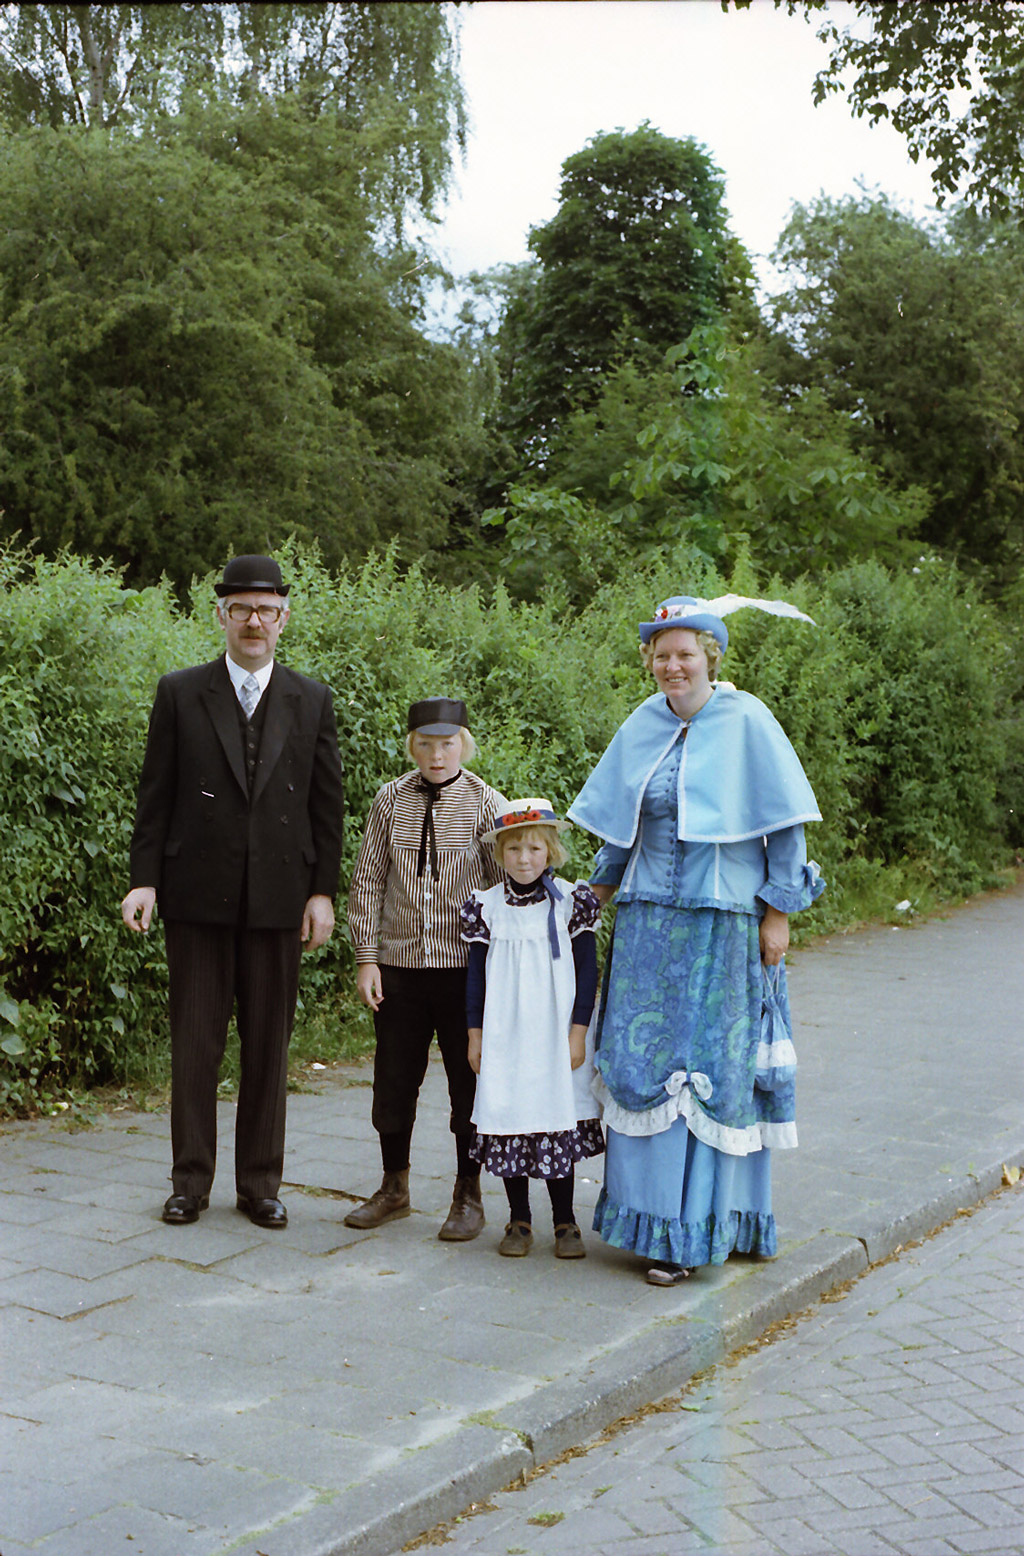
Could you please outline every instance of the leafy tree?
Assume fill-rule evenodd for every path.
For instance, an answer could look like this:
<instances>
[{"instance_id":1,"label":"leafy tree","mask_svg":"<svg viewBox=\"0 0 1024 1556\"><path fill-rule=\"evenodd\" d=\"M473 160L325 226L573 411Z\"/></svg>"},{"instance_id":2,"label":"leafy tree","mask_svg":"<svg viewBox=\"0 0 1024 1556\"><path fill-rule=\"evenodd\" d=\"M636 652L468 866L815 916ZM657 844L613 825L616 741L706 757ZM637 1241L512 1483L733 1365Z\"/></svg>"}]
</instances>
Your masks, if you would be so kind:
<instances>
[{"instance_id":1,"label":"leafy tree","mask_svg":"<svg viewBox=\"0 0 1024 1556\"><path fill-rule=\"evenodd\" d=\"M600 134L563 164L559 210L549 223L532 230L529 244L536 257L536 268L524 271L509 300L498 347L503 386L500 420L525 466L543 464L569 411L593 404L609 371L620 361L655 367L666 348L683 340L697 324L709 322L731 305L749 307L750 267L741 248L728 232L721 177L705 151L692 140L669 139L645 123L635 131Z\"/></svg>"},{"instance_id":2,"label":"leafy tree","mask_svg":"<svg viewBox=\"0 0 1024 1556\"><path fill-rule=\"evenodd\" d=\"M732 344L720 326L706 326L668 352L660 372L642 375L629 363L611 372L596 406L571 416L544 484L512 484L505 506L483 516L503 533L502 573L516 592L535 598L554 577L577 605L598 587L633 570L637 560L686 549L688 572L699 557L707 567L731 567L750 552L760 568L789 579L825 563L835 567L870 555L898 563L928 506L921 491L896 492L853 446L851 417L830 407L816 390L784 401L763 367L761 344Z\"/></svg>"},{"instance_id":3,"label":"leafy tree","mask_svg":"<svg viewBox=\"0 0 1024 1556\"><path fill-rule=\"evenodd\" d=\"M200 4L164 5L40 5L4 5L0 14L0 117L10 130L37 124L53 126L75 124L94 128L130 124L159 108L177 108L184 80L206 74L224 46L224 7Z\"/></svg>"},{"instance_id":4,"label":"leafy tree","mask_svg":"<svg viewBox=\"0 0 1024 1556\"><path fill-rule=\"evenodd\" d=\"M397 534L415 554L443 539L463 434L462 383L455 351L425 339L395 280L408 252L383 260L372 245L372 214L360 188L359 148L325 122L308 123L297 105L260 103L201 131L217 143L217 160L189 140L187 120L164 135L133 139L37 129L0 143L0 382L0 526L55 553L65 546L126 565L131 582L151 582L164 571L180 585L219 562L230 548L267 550L289 533L320 541L328 562Z\"/></svg>"},{"instance_id":5,"label":"leafy tree","mask_svg":"<svg viewBox=\"0 0 1024 1556\"><path fill-rule=\"evenodd\" d=\"M873 466L854 451L849 418L830 409L821 396L809 394L781 404L764 372L760 345L734 346L720 329L698 330L685 344L666 354L673 371L675 393L638 437L639 451L626 467L620 480L633 501L621 511L660 539L684 533L714 558L736 559L739 547L749 544L759 567L790 578L825 561L832 567L872 554L893 562L906 553L900 537L916 530L926 506L921 493L895 494Z\"/></svg>"},{"instance_id":6,"label":"leafy tree","mask_svg":"<svg viewBox=\"0 0 1024 1556\"><path fill-rule=\"evenodd\" d=\"M808 19L825 14L817 35L832 46L830 62L818 74L813 87L815 103L842 92L855 115L877 122L886 118L905 137L912 160L923 156L932 163L932 178L940 206L946 196L960 192L967 177L966 197L992 214L1021 213L1024 184L1020 128L1024 112L1024 13L1018 0L924 4L919 0L854 0L841 9L820 0L774 0L791 14L802 11ZM953 109L958 91L971 94L964 112ZM855 25L845 25L844 12L855 14ZM731 0L739 8L747 8L751 0ZM866 36L856 22L869 23Z\"/></svg>"},{"instance_id":7,"label":"leafy tree","mask_svg":"<svg viewBox=\"0 0 1024 1556\"><path fill-rule=\"evenodd\" d=\"M789 271L790 286L772 302L773 315L791 349L773 368L783 382L820 390L832 406L850 416L854 446L900 485L925 487L933 501L921 538L1005 575L1024 555L1020 501L1024 483L1024 245L1017 231L964 211L932 226L914 222L883 198L820 200L795 211L779 242L774 260Z\"/></svg>"},{"instance_id":8,"label":"leafy tree","mask_svg":"<svg viewBox=\"0 0 1024 1556\"><path fill-rule=\"evenodd\" d=\"M378 219L400 232L404 213L412 207L431 214L448 181L453 146L464 145L466 129L454 5L409 5L390 0L351 0L347 3L124 5L6 5L0 8L0 122L12 130L34 125L141 129L192 101L234 107L260 99L296 101L308 118L327 117L340 133L357 129L363 137L367 193L372 193Z\"/></svg>"}]
</instances>

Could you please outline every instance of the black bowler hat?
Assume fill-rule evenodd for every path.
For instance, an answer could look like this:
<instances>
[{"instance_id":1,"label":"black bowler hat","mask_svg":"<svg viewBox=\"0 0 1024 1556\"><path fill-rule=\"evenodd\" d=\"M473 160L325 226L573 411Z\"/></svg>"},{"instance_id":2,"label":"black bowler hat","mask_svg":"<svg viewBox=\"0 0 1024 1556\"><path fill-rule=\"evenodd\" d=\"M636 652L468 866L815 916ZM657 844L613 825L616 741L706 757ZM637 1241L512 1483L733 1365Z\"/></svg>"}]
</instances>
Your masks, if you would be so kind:
<instances>
[{"instance_id":1,"label":"black bowler hat","mask_svg":"<svg viewBox=\"0 0 1024 1556\"><path fill-rule=\"evenodd\" d=\"M409 733L418 732L426 735L447 736L457 733L460 729L469 727L466 707L463 701L443 698L431 698L411 704L409 711L407 727Z\"/></svg>"},{"instance_id":2,"label":"black bowler hat","mask_svg":"<svg viewBox=\"0 0 1024 1556\"><path fill-rule=\"evenodd\" d=\"M266 591L276 593L282 597L288 594L290 586L283 583L278 563L269 557L257 555L243 555L230 560L224 567L222 580L214 585L216 596L221 597L237 593Z\"/></svg>"}]
</instances>

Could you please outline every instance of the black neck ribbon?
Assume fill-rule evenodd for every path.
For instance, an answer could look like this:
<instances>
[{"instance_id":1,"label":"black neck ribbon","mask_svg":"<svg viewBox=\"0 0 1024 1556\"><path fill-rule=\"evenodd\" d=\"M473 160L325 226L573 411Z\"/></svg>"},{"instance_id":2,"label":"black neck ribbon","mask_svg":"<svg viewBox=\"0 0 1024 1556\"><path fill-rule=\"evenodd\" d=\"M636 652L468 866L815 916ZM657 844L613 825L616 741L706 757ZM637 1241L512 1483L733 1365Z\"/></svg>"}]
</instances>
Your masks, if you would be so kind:
<instances>
[{"instance_id":1,"label":"black neck ribbon","mask_svg":"<svg viewBox=\"0 0 1024 1556\"><path fill-rule=\"evenodd\" d=\"M436 785L421 775L419 783L419 791L425 795L425 811L419 846L417 868L417 878L422 877L426 866L427 856L429 850L431 874L434 881L439 880L440 876L433 816L433 807L441 792L461 776L461 770L452 778Z\"/></svg>"}]
</instances>

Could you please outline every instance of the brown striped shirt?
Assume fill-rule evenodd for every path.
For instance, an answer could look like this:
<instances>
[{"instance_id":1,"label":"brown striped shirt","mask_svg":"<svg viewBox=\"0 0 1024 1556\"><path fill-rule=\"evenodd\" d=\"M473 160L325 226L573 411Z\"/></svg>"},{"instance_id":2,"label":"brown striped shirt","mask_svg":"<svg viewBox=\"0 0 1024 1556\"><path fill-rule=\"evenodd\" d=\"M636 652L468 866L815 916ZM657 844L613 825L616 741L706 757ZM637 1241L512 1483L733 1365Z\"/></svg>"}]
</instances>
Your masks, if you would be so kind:
<instances>
[{"instance_id":1,"label":"brown striped shirt","mask_svg":"<svg viewBox=\"0 0 1024 1556\"><path fill-rule=\"evenodd\" d=\"M507 799L465 768L456 780L440 790L432 811L440 876L435 882L428 859L422 875L416 875L426 802L418 769L386 784L377 793L371 807L353 877L348 904L348 922L357 962L414 968L452 968L465 966L469 949L461 937L460 910L473 891L496 883L502 875L481 835L491 829L495 816L507 808Z\"/></svg>"}]
</instances>

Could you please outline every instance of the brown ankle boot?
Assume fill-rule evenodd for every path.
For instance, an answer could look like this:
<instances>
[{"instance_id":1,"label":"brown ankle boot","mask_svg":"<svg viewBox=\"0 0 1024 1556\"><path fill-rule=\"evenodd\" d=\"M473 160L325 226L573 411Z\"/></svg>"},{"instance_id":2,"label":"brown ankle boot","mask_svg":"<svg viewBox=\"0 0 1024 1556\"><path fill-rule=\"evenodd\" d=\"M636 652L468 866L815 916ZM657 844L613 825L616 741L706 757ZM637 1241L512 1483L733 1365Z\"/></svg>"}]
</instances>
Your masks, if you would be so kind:
<instances>
[{"instance_id":1,"label":"brown ankle boot","mask_svg":"<svg viewBox=\"0 0 1024 1556\"><path fill-rule=\"evenodd\" d=\"M381 1185L374 1194L344 1217L344 1225L357 1229L373 1229L388 1221L405 1217L410 1214L410 1198L408 1185L409 1173L409 1169L399 1172L384 1172Z\"/></svg>"},{"instance_id":2,"label":"brown ankle boot","mask_svg":"<svg viewBox=\"0 0 1024 1556\"><path fill-rule=\"evenodd\" d=\"M438 1239L449 1241L468 1241L477 1237L485 1224L485 1220L481 1197L480 1179L479 1175L472 1177L457 1177L454 1186L452 1204L447 1218L438 1233Z\"/></svg>"}]
</instances>

